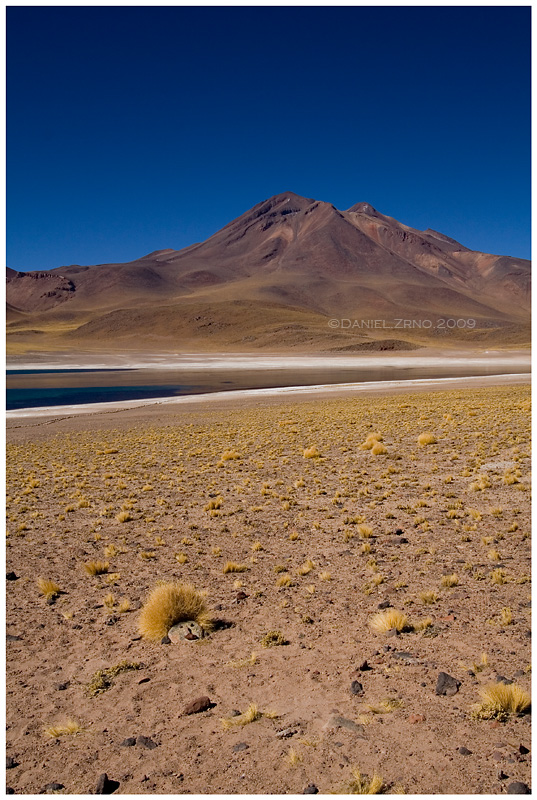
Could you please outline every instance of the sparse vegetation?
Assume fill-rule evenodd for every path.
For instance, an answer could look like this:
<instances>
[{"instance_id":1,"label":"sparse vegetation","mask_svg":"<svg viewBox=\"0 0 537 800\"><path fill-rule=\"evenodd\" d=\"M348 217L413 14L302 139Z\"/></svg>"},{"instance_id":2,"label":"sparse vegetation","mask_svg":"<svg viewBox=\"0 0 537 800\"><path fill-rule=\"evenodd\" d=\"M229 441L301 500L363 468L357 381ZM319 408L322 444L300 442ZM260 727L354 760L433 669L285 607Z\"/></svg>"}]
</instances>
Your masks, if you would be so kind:
<instances>
[{"instance_id":1,"label":"sparse vegetation","mask_svg":"<svg viewBox=\"0 0 537 800\"><path fill-rule=\"evenodd\" d=\"M209 632L213 626L213 620L206 604L205 595L197 590L191 584L175 583L160 583L152 590L141 611L139 622L139 631L144 638L157 642L166 636L171 627L179 622L193 620L205 631Z\"/></svg>"}]
</instances>

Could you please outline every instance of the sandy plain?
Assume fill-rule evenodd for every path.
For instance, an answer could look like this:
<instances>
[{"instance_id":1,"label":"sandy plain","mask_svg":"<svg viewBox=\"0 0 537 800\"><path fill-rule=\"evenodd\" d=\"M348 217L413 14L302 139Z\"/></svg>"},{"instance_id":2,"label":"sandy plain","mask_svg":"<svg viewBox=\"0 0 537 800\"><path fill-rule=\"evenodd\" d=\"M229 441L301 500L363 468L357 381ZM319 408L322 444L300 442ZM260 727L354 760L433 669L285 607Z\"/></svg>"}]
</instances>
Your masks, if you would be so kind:
<instances>
[{"instance_id":1,"label":"sandy plain","mask_svg":"<svg viewBox=\"0 0 537 800\"><path fill-rule=\"evenodd\" d=\"M101 772L118 782L117 794L218 793L300 793L312 783L323 793L352 791L355 767L368 777L381 776L383 792L504 794L512 781L530 782L530 714L475 718L480 689L503 678L530 690L530 526L529 390L527 375L402 386L335 389L307 393L213 397L77 413L7 417L7 570L18 577L7 582L7 753L15 765L7 771L7 783L18 793L37 793L55 781L65 794L93 792ZM207 638L178 644L151 643L138 637L139 608L158 580L187 582L204 591L220 626ZM371 618L386 604L407 614L415 628L395 636L371 630ZM140 667L117 675L105 692L92 695L88 688L96 672L126 661ZM253 704L269 714L243 726L222 724ZM436 695L438 673L445 672L460 682L455 695ZM55 581L62 591L50 606L36 585L39 577ZM199 696L209 696L213 707L198 714L184 715L185 705ZM50 735L46 731L71 719L79 725L77 733ZM108 572L91 577L83 569L89 561L108 561ZM263 637L277 630L286 644L264 648ZM382 446L377 454L361 446L376 431ZM223 572L226 562L235 562L243 571ZM429 432L434 442L419 445L418 437Z\"/></svg>"}]
</instances>

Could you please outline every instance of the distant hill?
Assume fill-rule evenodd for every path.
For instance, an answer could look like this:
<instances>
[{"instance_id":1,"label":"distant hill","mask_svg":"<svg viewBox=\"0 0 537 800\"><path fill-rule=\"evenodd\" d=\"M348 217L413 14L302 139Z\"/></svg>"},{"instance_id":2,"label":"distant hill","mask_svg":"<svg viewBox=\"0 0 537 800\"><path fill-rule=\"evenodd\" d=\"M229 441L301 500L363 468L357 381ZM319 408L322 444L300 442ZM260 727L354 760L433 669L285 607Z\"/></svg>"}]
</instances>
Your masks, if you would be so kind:
<instances>
[{"instance_id":1,"label":"distant hill","mask_svg":"<svg viewBox=\"0 0 537 800\"><path fill-rule=\"evenodd\" d=\"M79 346L98 348L254 350L258 348L338 350L371 349L372 341L389 340L383 348L404 348L406 343L476 342L526 344L529 340L530 290L530 261L472 251L445 235L432 230L418 231L376 211L369 203L359 203L342 212L332 205L286 192L259 203L205 241L178 251L169 249L156 251L129 263L61 267L51 270L22 273L7 269L7 317L8 351ZM330 327L329 319L351 319L350 327ZM439 319L463 320L451 331ZM384 327L365 322L352 327L353 320L383 321ZM463 323L468 319L476 320L474 329Z\"/></svg>"}]
</instances>

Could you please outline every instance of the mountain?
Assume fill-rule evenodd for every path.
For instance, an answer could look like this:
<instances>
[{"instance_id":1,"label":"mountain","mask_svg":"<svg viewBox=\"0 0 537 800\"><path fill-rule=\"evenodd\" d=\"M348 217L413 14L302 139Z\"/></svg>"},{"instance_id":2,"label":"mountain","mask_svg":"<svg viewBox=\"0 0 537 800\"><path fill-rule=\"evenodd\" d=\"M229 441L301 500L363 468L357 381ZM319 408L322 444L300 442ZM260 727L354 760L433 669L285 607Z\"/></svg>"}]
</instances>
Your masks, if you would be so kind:
<instances>
[{"instance_id":1,"label":"mountain","mask_svg":"<svg viewBox=\"0 0 537 800\"><path fill-rule=\"evenodd\" d=\"M387 338L396 348L406 341L474 341L523 343L528 340L530 301L530 261L472 251L435 230L417 231L361 202L342 212L331 204L284 192L260 203L204 241L180 250L158 250L130 263L61 267L53 270L22 273L7 269L8 349L63 347L77 343L93 347L136 347L140 349L217 349L248 350L257 348L356 349ZM351 327L330 328L329 319L351 319ZM365 323L354 324L354 320L382 320L382 328ZM441 319L455 319L456 328L447 330Z\"/></svg>"}]
</instances>

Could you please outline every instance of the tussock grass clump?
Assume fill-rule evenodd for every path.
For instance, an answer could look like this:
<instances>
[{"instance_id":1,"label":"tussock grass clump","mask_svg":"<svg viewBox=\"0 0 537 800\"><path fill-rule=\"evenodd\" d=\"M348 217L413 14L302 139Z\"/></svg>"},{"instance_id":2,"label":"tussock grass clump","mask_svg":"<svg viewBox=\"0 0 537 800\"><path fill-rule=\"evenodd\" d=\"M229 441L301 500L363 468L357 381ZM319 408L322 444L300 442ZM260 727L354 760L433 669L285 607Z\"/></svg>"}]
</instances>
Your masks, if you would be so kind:
<instances>
[{"instance_id":1,"label":"tussock grass clump","mask_svg":"<svg viewBox=\"0 0 537 800\"><path fill-rule=\"evenodd\" d=\"M53 581L48 579L38 578L37 583L38 587L40 591L44 596L48 600L52 600L60 594L61 590L58 584Z\"/></svg>"},{"instance_id":2,"label":"tussock grass clump","mask_svg":"<svg viewBox=\"0 0 537 800\"><path fill-rule=\"evenodd\" d=\"M419 435L417 440L419 445L423 446L436 443L436 437L431 432L426 432Z\"/></svg>"},{"instance_id":3,"label":"tussock grass clump","mask_svg":"<svg viewBox=\"0 0 537 800\"><path fill-rule=\"evenodd\" d=\"M228 729L239 726L241 727L260 719L262 715L256 704L252 703L248 707L242 714L229 718L223 718L221 721L224 729Z\"/></svg>"},{"instance_id":4,"label":"tussock grass clump","mask_svg":"<svg viewBox=\"0 0 537 800\"><path fill-rule=\"evenodd\" d=\"M315 564L311 559L307 559L301 566L297 568L297 575L304 576L308 574L315 568Z\"/></svg>"},{"instance_id":5,"label":"tussock grass clump","mask_svg":"<svg viewBox=\"0 0 537 800\"><path fill-rule=\"evenodd\" d=\"M337 793L346 794L377 794L382 793L384 784L382 778L375 773L372 778L368 778L367 776L362 774L358 768L353 768L352 773L353 778L345 787L342 791Z\"/></svg>"},{"instance_id":6,"label":"tussock grass clump","mask_svg":"<svg viewBox=\"0 0 537 800\"><path fill-rule=\"evenodd\" d=\"M372 447L370 451L372 455L382 455L387 454L388 450L385 445L380 442L376 442Z\"/></svg>"},{"instance_id":7,"label":"tussock grass clump","mask_svg":"<svg viewBox=\"0 0 537 800\"><path fill-rule=\"evenodd\" d=\"M153 641L158 641L167 635L171 627L179 622L193 620L205 631L210 631L214 623L205 603L205 595L197 590L192 585L175 582L171 583L160 583L153 589L142 609L139 621L139 631L144 638Z\"/></svg>"},{"instance_id":8,"label":"tussock grass clump","mask_svg":"<svg viewBox=\"0 0 537 800\"><path fill-rule=\"evenodd\" d=\"M360 449L368 450L372 450L375 445L383 440L383 436L379 433L370 433L366 438L366 440L360 445Z\"/></svg>"},{"instance_id":9,"label":"tussock grass clump","mask_svg":"<svg viewBox=\"0 0 537 800\"><path fill-rule=\"evenodd\" d=\"M527 713L531 706L531 694L516 684L507 685L501 682L486 685L480 688L479 692L482 702L474 706L472 716L477 719L496 719L504 722L510 714L518 714Z\"/></svg>"},{"instance_id":10,"label":"tussock grass clump","mask_svg":"<svg viewBox=\"0 0 537 800\"><path fill-rule=\"evenodd\" d=\"M277 630L272 630L267 633L261 640L261 645L264 647L280 646L288 644L287 640L285 638L281 632Z\"/></svg>"},{"instance_id":11,"label":"tussock grass clump","mask_svg":"<svg viewBox=\"0 0 537 800\"><path fill-rule=\"evenodd\" d=\"M91 576L94 576L107 573L109 569L109 562L92 561L84 563L83 567L86 573Z\"/></svg>"},{"instance_id":12,"label":"tussock grass clump","mask_svg":"<svg viewBox=\"0 0 537 800\"><path fill-rule=\"evenodd\" d=\"M227 561L223 567L223 574L234 573L239 573L244 572L248 570L248 566L246 565L235 563L237 562Z\"/></svg>"},{"instance_id":13,"label":"tussock grass clump","mask_svg":"<svg viewBox=\"0 0 537 800\"><path fill-rule=\"evenodd\" d=\"M445 588L451 588L458 585L459 579L455 573L451 575L444 575L441 580L441 585Z\"/></svg>"},{"instance_id":14,"label":"tussock grass clump","mask_svg":"<svg viewBox=\"0 0 537 800\"><path fill-rule=\"evenodd\" d=\"M493 584L502 585L506 583L505 571L501 568L496 568L489 573L489 576Z\"/></svg>"},{"instance_id":15,"label":"tussock grass clump","mask_svg":"<svg viewBox=\"0 0 537 800\"><path fill-rule=\"evenodd\" d=\"M45 734L53 738L58 738L64 735L73 735L83 731L79 723L72 719L68 719L64 724L49 727L45 730Z\"/></svg>"},{"instance_id":16,"label":"tussock grass clump","mask_svg":"<svg viewBox=\"0 0 537 800\"><path fill-rule=\"evenodd\" d=\"M320 452L316 446L311 446L311 447L304 449L303 454L304 458L319 458L321 454L320 453Z\"/></svg>"},{"instance_id":17,"label":"tussock grass clump","mask_svg":"<svg viewBox=\"0 0 537 800\"><path fill-rule=\"evenodd\" d=\"M419 595L422 602L427 605L436 603L438 599L437 594L433 591L422 591Z\"/></svg>"},{"instance_id":18,"label":"tussock grass clump","mask_svg":"<svg viewBox=\"0 0 537 800\"><path fill-rule=\"evenodd\" d=\"M410 629L408 617L402 612L394 608L390 608L376 614L372 617L369 623L371 629L377 633L385 633L390 630L395 629L400 632Z\"/></svg>"},{"instance_id":19,"label":"tussock grass clump","mask_svg":"<svg viewBox=\"0 0 537 800\"><path fill-rule=\"evenodd\" d=\"M373 537L373 529L369 526L365 524L360 524L357 528L358 533L359 537L365 539Z\"/></svg>"},{"instance_id":20,"label":"tussock grass clump","mask_svg":"<svg viewBox=\"0 0 537 800\"><path fill-rule=\"evenodd\" d=\"M221 457L221 461L224 461L240 459L241 456L239 452L233 449L229 450L226 450L222 453Z\"/></svg>"},{"instance_id":21,"label":"tussock grass clump","mask_svg":"<svg viewBox=\"0 0 537 800\"><path fill-rule=\"evenodd\" d=\"M97 695L106 691L112 686L114 678L120 673L140 669L144 666L138 662L129 662L125 660L115 666L95 672L90 681L86 687L86 693L92 697Z\"/></svg>"},{"instance_id":22,"label":"tussock grass clump","mask_svg":"<svg viewBox=\"0 0 537 800\"><path fill-rule=\"evenodd\" d=\"M117 514L115 518L118 522L122 523L133 520L132 519L132 517L130 513L126 510L124 510Z\"/></svg>"},{"instance_id":23,"label":"tussock grass clump","mask_svg":"<svg viewBox=\"0 0 537 800\"><path fill-rule=\"evenodd\" d=\"M291 576L287 573L283 573L277 578L276 582L276 586L279 588L287 587L292 585L292 580Z\"/></svg>"}]
</instances>

